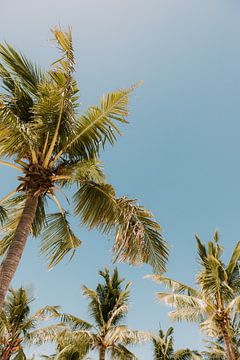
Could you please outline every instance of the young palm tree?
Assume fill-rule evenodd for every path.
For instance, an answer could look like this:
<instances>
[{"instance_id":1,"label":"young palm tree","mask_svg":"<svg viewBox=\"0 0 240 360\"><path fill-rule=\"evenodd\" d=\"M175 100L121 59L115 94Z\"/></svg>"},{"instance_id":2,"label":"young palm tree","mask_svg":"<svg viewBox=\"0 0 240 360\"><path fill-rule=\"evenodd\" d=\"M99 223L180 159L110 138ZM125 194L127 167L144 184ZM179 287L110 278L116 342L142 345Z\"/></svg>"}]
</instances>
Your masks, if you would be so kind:
<instances>
[{"instance_id":1,"label":"young palm tree","mask_svg":"<svg viewBox=\"0 0 240 360\"><path fill-rule=\"evenodd\" d=\"M70 250L74 252L81 242L71 229L68 220L68 213L64 210L56 196L57 192L62 192L61 188L75 187L77 191L73 197L73 210L89 228L99 228L103 233L116 232L114 251L117 259L135 264L148 263L157 271L165 269L168 251L166 244L161 235L159 225L154 221L151 213L132 200L125 197L117 198L113 187L106 183L99 158L101 149L108 143L113 145L120 131L117 124L127 123L129 95L138 85L126 90L119 90L102 96L99 106L92 106L81 116L78 112L78 88L74 75L74 56L71 32L63 32L54 28L53 33L62 57L54 63L49 71L43 72L8 44L0 45L0 77L4 91L0 95L0 163L18 170L22 174L18 178L20 184L0 201L0 220L6 233L0 244L0 254L5 256L1 265L0 278L0 306L1 308L7 290L17 268L29 235L37 236L42 233L40 252L47 255L50 266L55 266ZM46 204L51 198L57 206L59 212L49 215L45 214Z\"/></svg>"},{"instance_id":2,"label":"young palm tree","mask_svg":"<svg viewBox=\"0 0 240 360\"><path fill-rule=\"evenodd\" d=\"M174 343L173 334L174 330L173 327L170 327L165 334L161 328L160 328L158 336L154 335L153 334L152 339L154 354L154 360L189 360L193 359L197 360L201 358L200 354L195 351L193 351L189 349L182 349L175 351L174 350Z\"/></svg>"},{"instance_id":3,"label":"young palm tree","mask_svg":"<svg viewBox=\"0 0 240 360\"><path fill-rule=\"evenodd\" d=\"M44 320L47 320L49 316L53 317L58 315L57 308L48 306L39 310L33 315L30 314L30 303L34 300L23 287L16 290L10 289L3 308L0 314L0 354L1 360L8 360L10 359L23 360L27 359L24 353L23 344L29 342L29 339L34 339L37 335L45 333L45 339L47 340L47 333L52 336L58 327L50 326L43 328L39 328L39 323Z\"/></svg>"},{"instance_id":4,"label":"young palm tree","mask_svg":"<svg viewBox=\"0 0 240 360\"><path fill-rule=\"evenodd\" d=\"M204 246L199 238L196 235L199 259L201 268L198 274L197 281L198 289L195 289L179 282L163 276L154 275L150 275L155 281L162 283L171 289L172 293L157 293L157 298L176 308L175 311L170 312L170 318L177 321L186 320L200 323L200 328L208 336L216 338L222 337L224 343L226 354L228 360L236 360L240 354L233 345L233 328L232 324L234 316L239 316L240 306L240 270L239 266L240 252L240 241L236 246L233 252L230 261L226 267L221 259L223 249L218 242L218 234L216 231L213 241L208 242L208 247Z\"/></svg>"},{"instance_id":5,"label":"young palm tree","mask_svg":"<svg viewBox=\"0 0 240 360\"><path fill-rule=\"evenodd\" d=\"M120 279L116 268L111 277L107 268L99 273L104 279L104 284L98 284L96 291L83 286L83 294L89 298L89 309L90 315L95 323L91 324L77 317L70 314L63 314L61 317L62 322L68 325L68 329L64 330L60 336L68 345L73 345L75 349L82 349L83 344L87 348L98 351L100 360L105 360L106 353L110 353L112 359L136 359L136 357L127 347L130 345L137 344L143 341L149 340L150 334L145 332L129 330L127 326L121 324L128 311L129 287L129 283L122 289L122 284L125 279Z\"/></svg>"}]
</instances>

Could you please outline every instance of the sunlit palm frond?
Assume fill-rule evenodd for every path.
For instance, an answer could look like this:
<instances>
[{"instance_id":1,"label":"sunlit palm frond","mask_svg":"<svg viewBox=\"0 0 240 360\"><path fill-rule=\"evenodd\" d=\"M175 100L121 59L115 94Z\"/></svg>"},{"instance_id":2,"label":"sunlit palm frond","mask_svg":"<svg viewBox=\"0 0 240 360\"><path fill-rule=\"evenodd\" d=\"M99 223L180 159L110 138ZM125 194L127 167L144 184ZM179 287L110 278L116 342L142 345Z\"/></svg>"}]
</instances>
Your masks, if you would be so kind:
<instances>
[{"instance_id":1,"label":"sunlit palm frond","mask_svg":"<svg viewBox=\"0 0 240 360\"><path fill-rule=\"evenodd\" d=\"M0 224L3 225L3 224L7 218L7 211L4 207L0 205Z\"/></svg>"},{"instance_id":2,"label":"sunlit palm frond","mask_svg":"<svg viewBox=\"0 0 240 360\"><path fill-rule=\"evenodd\" d=\"M157 292L157 300L165 302L168 306L173 306L177 309L168 314L172 320L176 320L178 321L182 320L193 321L201 320L203 314L205 310L204 302L200 299L196 297L182 294L168 293L163 293Z\"/></svg>"},{"instance_id":3,"label":"sunlit palm frond","mask_svg":"<svg viewBox=\"0 0 240 360\"><path fill-rule=\"evenodd\" d=\"M56 324L58 325L52 325L38 329L35 330L31 332L26 335L25 342L30 345L41 345L47 342L55 342L57 335L62 332L65 328L60 324Z\"/></svg>"},{"instance_id":4,"label":"sunlit palm frond","mask_svg":"<svg viewBox=\"0 0 240 360\"><path fill-rule=\"evenodd\" d=\"M96 158L87 159L80 162L62 161L58 166L57 171L58 175L57 179L60 178L57 181L61 186L68 185L75 183L79 184L83 184L88 181L93 182L97 184L101 184L105 182L106 177L103 171L102 164L100 160Z\"/></svg>"},{"instance_id":5,"label":"sunlit palm frond","mask_svg":"<svg viewBox=\"0 0 240 360\"><path fill-rule=\"evenodd\" d=\"M240 242L239 240L233 252L229 262L227 266L226 271L230 279L234 271L234 270L236 267L240 258Z\"/></svg>"},{"instance_id":6,"label":"sunlit palm frond","mask_svg":"<svg viewBox=\"0 0 240 360\"><path fill-rule=\"evenodd\" d=\"M46 256L49 262L49 268L54 266L67 254L72 250L72 257L76 249L80 246L81 242L74 234L70 227L67 219L66 214L58 213L54 214L49 214L47 217L47 224L44 229L40 246L40 253L45 256Z\"/></svg>"},{"instance_id":7,"label":"sunlit palm frond","mask_svg":"<svg viewBox=\"0 0 240 360\"><path fill-rule=\"evenodd\" d=\"M166 270L166 264L168 256L168 248L166 243L162 236L160 227L158 223L154 221L152 213L148 210L141 206L137 205L135 201L124 198L117 199L118 220L116 236L116 241L114 246L114 250L117 259L119 259L124 262L128 262L131 264L139 264L146 263L152 266L155 272L161 272Z\"/></svg>"},{"instance_id":8,"label":"sunlit palm frond","mask_svg":"<svg viewBox=\"0 0 240 360\"><path fill-rule=\"evenodd\" d=\"M167 277L160 275L150 274L152 275L148 275L144 277L147 278L149 278L156 282L156 283L160 283L164 284L167 288L171 289L174 293L180 294L183 293L187 293L187 295L195 296L196 297L200 297L200 295L198 291L191 287L182 283Z\"/></svg>"},{"instance_id":9,"label":"sunlit palm frond","mask_svg":"<svg viewBox=\"0 0 240 360\"><path fill-rule=\"evenodd\" d=\"M63 153L67 154L71 158L87 158L99 153L100 145L104 146L106 141L113 145L116 139L116 135L121 133L115 122L127 123L126 119L128 115L128 110L129 94L139 85L136 85L129 89L125 90L119 90L103 96L102 95L100 107L95 106L90 107L85 114L79 117L75 124L76 127L73 135L69 143L58 155L58 157Z\"/></svg>"},{"instance_id":10,"label":"sunlit palm frond","mask_svg":"<svg viewBox=\"0 0 240 360\"><path fill-rule=\"evenodd\" d=\"M36 65L32 64L29 60L25 58L25 56L18 52L10 46L7 42L5 46L0 43L0 56L3 60L13 75L15 77L24 85L25 89L35 95L37 90L38 83L41 81L43 76L41 71Z\"/></svg>"},{"instance_id":11,"label":"sunlit palm frond","mask_svg":"<svg viewBox=\"0 0 240 360\"><path fill-rule=\"evenodd\" d=\"M60 316L60 321L63 323L68 325L72 331L81 330L89 330L94 326L88 322L81 319L75 316L70 314L65 313Z\"/></svg>"},{"instance_id":12,"label":"sunlit palm frond","mask_svg":"<svg viewBox=\"0 0 240 360\"><path fill-rule=\"evenodd\" d=\"M75 213L81 217L83 223L87 225L91 229L97 227L104 232L108 232L112 230L116 223L117 214L116 209L115 192L112 186L108 184L98 184L94 182L85 182L80 188L77 192L74 197L75 207Z\"/></svg>"},{"instance_id":13,"label":"sunlit palm frond","mask_svg":"<svg viewBox=\"0 0 240 360\"><path fill-rule=\"evenodd\" d=\"M35 321L39 321L48 320L51 318L57 318L59 317L59 313L60 307L58 306L46 306L44 307L39 309L30 317Z\"/></svg>"}]
</instances>

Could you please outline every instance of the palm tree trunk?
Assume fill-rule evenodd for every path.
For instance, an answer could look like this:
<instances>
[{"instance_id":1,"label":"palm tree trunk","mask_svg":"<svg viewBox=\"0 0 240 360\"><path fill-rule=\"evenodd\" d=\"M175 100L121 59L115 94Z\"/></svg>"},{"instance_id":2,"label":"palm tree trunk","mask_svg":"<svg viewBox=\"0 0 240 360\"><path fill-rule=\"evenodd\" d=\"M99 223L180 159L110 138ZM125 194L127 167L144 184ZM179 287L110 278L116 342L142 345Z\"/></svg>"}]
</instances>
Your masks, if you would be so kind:
<instances>
[{"instance_id":1,"label":"palm tree trunk","mask_svg":"<svg viewBox=\"0 0 240 360\"><path fill-rule=\"evenodd\" d=\"M103 346L101 346L100 349L99 356L99 360L105 360L106 350L107 349Z\"/></svg>"},{"instance_id":2,"label":"palm tree trunk","mask_svg":"<svg viewBox=\"0 0 240 360\"><path fill-rule=\"evenodd\" d=\"M17 269L28 237L30 233L32 224L34 219L38 203L38 197L29 195L27 198L21 217L15 232L13 240L8 249L6 256L2 262L0 269L0 309L2 309L5 297L11 282Z\"/></svg>"},{"instance_id":3,"label":"palm tree trunk","mask_svg":"<svg viewBox=\"0 0 240 360\"><path fill-rule=\"evenodd\" d=\"M224 342L226 348L226 352L227 358L229 360L236 360L236 358L234 350L232 344L232 342L226 327L225 325L221 325L222 334Z\"/></svg>"}]
</instances>

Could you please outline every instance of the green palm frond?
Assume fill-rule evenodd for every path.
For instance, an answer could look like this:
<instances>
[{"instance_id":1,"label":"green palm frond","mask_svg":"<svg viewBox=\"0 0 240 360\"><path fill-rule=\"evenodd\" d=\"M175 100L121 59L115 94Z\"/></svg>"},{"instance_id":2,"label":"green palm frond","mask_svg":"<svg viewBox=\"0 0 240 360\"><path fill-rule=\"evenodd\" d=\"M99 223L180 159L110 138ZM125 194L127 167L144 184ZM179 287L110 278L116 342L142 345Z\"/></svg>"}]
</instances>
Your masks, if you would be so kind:
<instances>
[{"instance_id":1,"label":"green palm frond","mask_svg":"<svg viewBox=\"0 0 240 360\"><path fill-rule=\"evenodd\" d=\"M14 355L13 360L27 360L27 358L23 350L21 350L23 349L19 350L15 356Z\"/></svg>"},{"instance_id":2,"label":"green palm frond","mask_svg":"<svg viewBox=\"0 0 240 360\"><path fill-rule=\"evenodd\" d=\"M58 166L57 171L60 178L58 181L61 186L67 185L71 185L76 182L81 185L88 181L93 182L97 184L104 184L106 177L103 171L102 164L100 160L96 158L86 159L80 162L72 162L63 160Z\"/></svg>"},{"instance_id":3,"label":"green palm frond","mask_svg":"<svg viewBox=\"0 0 240 360\"><path fill-rule=\"evenodd\" d=\"M2 206L0 204L0 224L3 225L3 224L7 218L7 213L6 209Z\"/></svg>"},{"instance_id":4,"label":"green palm frond","mask_svg":"<svg viewBox=\"0 0 240 360\"><path fill-rule=\"evenodd\" d=\"M83 330L90 330L93 326L93 325L75 316L70 314L65 313L60 316L60 321L65 324L66 324L70 327L72 331Z\"/></svg>"},{"instance_id":5,"label":"green palm frond","mask_svg":"<svg viewBox=\"0 0 240 360\"><path fill-rule=\"evenodd\" d=\"M85 224L91 229L97 227L104 232L108 232L112 230L116 223L117 214L116 213L116 209L115 192L112 186L108 184L98 184L94 182L85 182L80 188L77 192L74 197L75 207L75 213L81 217L83 224Z\"/></svg>"},{"instance_id":6,"label":"green palm frond","mask_svg":"<svg viewBox=\"0 0 240 360\"><path fill-rule=\"evenodd\" d=\"M38 203L37 208L32 226L32 233L34 237L36 237L40 235L43 228L46 224L46 214L45 212L46 198L40 197L38 199Z\"/></svg>"},{"instance_id":7,"label":"green palm frond","mask_svg":"<svg viewBox=\"0 0 240 360\"><path fill-rule=\"evenodd\" d=\"M131 264L139 264L146 263L152 266L155 272L161 272L166 270L166 264L168 256L168 248L166 243L161 234L161 229L158 223L154 221L152 213L148 210L141 206L137 205L135 201L124 198L117 199L119 218L117 228L116 241L114 247L114 251L116 255L116 259L119 259L124 262L128 261Z\"/></svg>"},{"instance_id":8,"label":"green palm frond","mask_svg":"<svg viewBox=\"0 0 240 360\"><path fill-rule=\"evenodd\" d=\"M173 360L201 360L201 356L198 352L187 349L182 349L178 350L174 353Z\"/></svg>"},{"instance_id":9,"label":"green palm frond","mask_svg":"<svg viewBox=\"0 0 240 360\"><path fill-rule=\"evenodd\" d=\"M13 76L15 77L24 85L25 89L35 95L38 83L41 81L43 76L41 70L34 65L20 53L13 49L7 42L5 46L0 43L0 56L8 67Z\"/></svg>"},{"instance_id":10,"label":"green palm frond","mask_svg":"<svg viewBox=\"0 0 240 360\"><path fill-rule=\"evenodd\" d=\"M1 156L5 156L10 157L17 156L18 158L22 158L30 156L30 148L34 146L36 139L36 133L34 134L31 130L29 124L32 114L28 114L33 105L32 101L24 91L16 86L14 93L12 97L8 96L2 96L2 106L0 110L0 129L1 135L0 148L0 152Z\"/></svg>"},{"instance_id":11,"label":"green palm frond","mask_svg":"<svg viewBox=\"0 0 240 360\"><path fill-rule=\"evenodd\" d=\"M237 265L240 258L240 242L239 240L233 252L230 260L226 269L226 271L229 277L232 275L234 270Z\"/></svg>"},{"instance_id":12,"label":"green palm frond","mask_svg":"<svg viewBox=\"0 0 240 360\"><path fill-rule=\"evenodd\" d=\"M71 257L73 256L77 248L80 246L81 242L74 234L70 227L67 219L65 214L57 213L47 215L47 225L43 231L43 234L40 246L40 253L45 256L46 256L49 262L49 268L54 266L67 254L71 251L73 252Z\"/></svg>"},{"instance_id":13,"label":"green palm frond","mask_svg":"<svg viewBox=\"0 0 240 360\"><path fill-rule=\"evenodd\" d=\"M111 350L111 357L112 359L121 360L135 360L139 359L135 356L135 354L131 352L131 351L121 344L119 344L114 346L113 346Z\"/></svg>"},{"instance_id":14,"label":"green palm frond","mask_svg":"<svg viewBox=\"0 0 240 360\"><path fill-rule=\"evenodd\" d=\"M26 196L22 195L16 195L4 203L4 208L8 215L3 224L2 230L4 235L0 241L0 256L3 256L6 252L13 239L15 232L23 210L26 199ZM40 233L42 229L45 224L45 214L44 205L45 201L39 196L38 204L34 220L32 226L32 234L36 237Z\"/></svg>"},{"instance_id":15,"label":"green palm frond","mask_svg":"<svg viewBox=\"0 0 240 360\"><path fill-rule=\"evenodd\" d=\"M129 95L138 85L138 84L126 90L119 90L103 96L102 95L100 107L96 106L93 106L89 108L85 115L80 116L75 124L76 128L73 136L69 143L58 155L59 157L63 152L67 153L70 158L87 158L99 153L100 143L103 147L107 140L112 146L116 139L116 135L121 133L115 122L127 123Z\"/></svg>"}]
</instances>

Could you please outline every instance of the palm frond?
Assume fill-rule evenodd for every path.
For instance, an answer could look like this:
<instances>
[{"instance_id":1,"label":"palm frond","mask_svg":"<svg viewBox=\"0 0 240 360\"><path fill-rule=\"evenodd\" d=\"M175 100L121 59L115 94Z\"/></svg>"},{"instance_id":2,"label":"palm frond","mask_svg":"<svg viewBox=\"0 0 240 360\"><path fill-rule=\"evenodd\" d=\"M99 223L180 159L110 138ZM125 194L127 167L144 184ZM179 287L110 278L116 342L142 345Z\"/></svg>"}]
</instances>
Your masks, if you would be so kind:
<instances>
[{"instance_id":1,"label":"palm frond","mask_svg":"<svg viewBox=\"0 0 240 360\"><path fill-rule=\"evenodd\" d=\"M153 270L157 272L161 272L166 270L166 264L168 256L168 247L160 232L161 229L158 223L154 221L153 216L150 211L141 206L137 205L135 201L124 198L117 199L118 210L119 214L116 235L116 241L114 247L114 251L116 255L116 259L119 259L124 262L128 261L130 264L139 265L143 263L146 263L152 266Z\"/></svg>"},{"instance_id":2,"label":"palm frond","mask_svg":"<svg viewBox=\"0 0 240 360\"><path fill-rule=\"evenodd\" d=\"M42 239L40 246L40 253L45 256L46 256L49 262L49 268L54 266L67 254L71 251L73 251L72 256L73 256L77 248L80 246L81 242L74 234L70 227L67 219L65 214L59 213L55 213L47 216L47 225L43 231Z\"/></svg>"},{"instance_id":3,"label":"palm frond","mask_svg":"<svg viewBox=\"0 0 240 360\"><path fill-rule=\"evenodd\" d=\"M7 218L7 213L6 209L2 206L0 204L0 224L3 225L3 224Z\"/></svg>"},{"instance_id":4,"label":"palm frond","mask_svg":"<svg viewBox=\"0 0 240 360\"><path fill-rule=\"evenodd\" d=\"M119 90L102 96L100 107L96 106L93 106L89 108L85 115L79 117L75 124L75 130L73 136L68 145L57 154L56 159L60 157L63 153L68 155L71 158L76 158L78 159L91 157L99 153L100 143L103 147L107 140L112 146L116 139L116 135L121 133L115 122L127 123L129 95L138 85L137 83L136 85L126 90Z\"/></svg>"},{"instance_id":5,"label":"palm frond","mask_svg":"<svg viewBox=\"0 0 240 360\"><path fill-rule=\"evenodd\" d=\"M112 346L111 351L111 357L112 359L121 360L136 360L138 359L135 354L128 349L124 346L122 344L119 344Z\"/></svg>"},{"instance_id":6,"label":"palm frond","mask_svg":"<svg viewBox=\"0 0 240 360\"><path fill-rule=\"evenodd\" d=\"M176 307L176 311L172 311L169 315L172 320L176 320L178 321L182 320L191 321L201 320L204 312L205 308L204 304L202 300L193 296L180 294L170 293L163 293L157 292L157 299L162 302L165 302L167 305Z\"/></svg>"},{"instance_id":7,"label":"palm frond","mask_svg":"<svg viewBox=\"0 0 240 360\"><path fill-rule=\"evenodd\" d=\"M61 314L60 319L61 322L68 325L71 329L72 331L81 330L90 330L93 326L93 325L75 316L70 314L64 313L65 314Z\"/></svg>"},{"instance_id":8,"label":"palm frond","mask_svg":"<svg viewBox=\"0 0 240 360\"><path fill-rule=\"evenodd\" d=\"M230 278L240 258L240 242L239 240L233 252L230 260L226 269L226 272Z\"/></svg>"},{"instance_id":9,"label":"palm frond","mask_svg":"<svg viewBox=\"0 0 240 360\"><path fill-rule=\"evenodd\" d=\"M26 335L25 342L30 345L41 345L47 342L55 342L56 340L57 335L63 331L64 329L63 325L59 324L55 325L52 325L38 329L35 330L31 332Z\"/></svg>"},{"instance_id":10,"label":"palm frond","mask_svg":"<svg viewBox=\"0 0 240 360\"><path fill-rule=\"evenodd\" d=\"M36 95L37 85L41 81L43 76L41 70L30 62L25 56L13 49L7 42L5 46L0 43L0 56L4 61L7 66L13 75L13 76L17 77L19 81L23 84L26 90Z\"/></svg>"},{"instance_id":11,"label":"palm frond","mask_svg":"<svg viewBox=\"0 0 240 360\"><path fill-rule=\"evenodd\" d=\"M104 232L108 233L115 226L117 214L116 209L115 192L112 186L108 184L98 184L94 182L85 182L80 188L74 196L75 210L76 215L80 215L83 223L87 225L91 229L97 227Z\"/></svg>"},{"instance_id":12,"label":"palm frond","mask_svg":"<svg viewBox=\"0 0 240 360\"><path fill-rule=\"evenodd\" d=\"M182 283L167 277L160 275L151 274L144 277L147 278L149 278L156 282L156 283L160 283L164 284L167 288L171 289L174 293L179 293L179 294L183 293L187 293L187 295L191 295L197 297L201 296L200 295L198 291L191 287Z\"/></svg>"}]
</instances>

